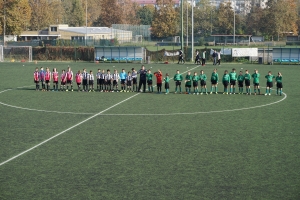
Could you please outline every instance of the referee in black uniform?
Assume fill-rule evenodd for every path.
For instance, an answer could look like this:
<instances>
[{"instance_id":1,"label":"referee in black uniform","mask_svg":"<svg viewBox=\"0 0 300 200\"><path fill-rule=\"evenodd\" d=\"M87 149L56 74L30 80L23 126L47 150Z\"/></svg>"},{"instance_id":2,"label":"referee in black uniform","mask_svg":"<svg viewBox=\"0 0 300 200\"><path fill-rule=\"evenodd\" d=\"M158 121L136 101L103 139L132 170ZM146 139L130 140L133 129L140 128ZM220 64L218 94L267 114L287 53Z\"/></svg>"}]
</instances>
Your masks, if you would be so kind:
<instances>
[{"instance_id":1,"label":"referee in black uniform","mask_svg":"<svg viewBox=\"0 0 300 200\"><path fill-rule=\"evenodd\" d=\"M141 89L142 84L143 86L143 92L145 92L146 88L146 75L147 71L144 66L143 64L142 67L137 73L140 74L139 87L138 91L142 90Z\"/></svg>"}]
</instances>

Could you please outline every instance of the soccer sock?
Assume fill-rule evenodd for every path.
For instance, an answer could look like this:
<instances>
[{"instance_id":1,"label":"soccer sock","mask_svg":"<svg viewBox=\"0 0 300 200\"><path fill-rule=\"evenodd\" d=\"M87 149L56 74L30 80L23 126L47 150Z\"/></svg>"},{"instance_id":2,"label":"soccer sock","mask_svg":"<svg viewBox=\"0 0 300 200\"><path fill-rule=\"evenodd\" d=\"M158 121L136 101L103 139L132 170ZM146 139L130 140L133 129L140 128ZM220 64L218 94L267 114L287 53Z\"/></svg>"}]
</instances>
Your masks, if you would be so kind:
<instances>
[{"instance_id":1,"label":"soccer sock","mask_svg":"<svg viewBox=\"0 0 300 200\"><path fill-rule=\"evenodd\" d=\"M191 89L189 88L188 90L190 94Z\"/></svg>"},{"instance_id":2,"label":"soccer sock","mask_svg":"<svg viewBox=\"0 0 300 200\"><path fill-rule=\"evenodd\" d=\"M235 88L233 88L233 93L235 93Z\"/></svg>"},{"instance_id":3,"label":"soccer sock","mask_svg":"<svg viewBox=\"0 0 300 200\"><path fill-rule=\"evenodd\" d=\"M209 91L213 92L213 86L211 86L211 90Z\"/></svg>"},{"instance_id":4,"label":"soccer sock","mask_svg":"<svg viewBox=\"0 0 300 200\"><path fill-rule=\"evenodd\" d=\"M273 88L269 88L269 93L271 93L272 89Z\"/></svg>"},{"instance_id":5,"label":"soccer sock","mask_svg":"<svg viewBox=\"0 0 300 200\"><path fill-rule=\"evenodd\" d=\"M148 92L150 92L150 86L148 86Z\"/></svg>"},{"instance_id":6,"label":"soccer sock","mask_svg":"<svg viewBox=\"0 0 300 200\"><path fill-rule=\"evenodd\" d=\"M181 93L182 91L182 89L180 85L179 89Z\"/></svg>"},{"instance_id":7,"label":"soccer sock","mask_svg":"<svg viewBox=\"0 0 300 200\"><path fill-rule=\"evenodd\" d=\"M153 93L153 86L151 86L151 90Z\"/></svg>"},{"instance_id":8,"label":"soccer sock","mask_svg":"<svg viewBox=\"0 0 300 200\"><path fill-rule=\"evenodd\" d=\"M186 88L186 92L188 92L188 88Z\"/></svg>"},{"instance_id":9,"label":"soccer sock","mask_svg":"<svg viewBox=\"0 0 300 200\"><path fill-rule=\"evenodd\" d=\"M243 86L241 89L241 93L243 93Z\"/></svg>"},{"instance_id":10,"label":"soccer sock","mask_svg":"<svg viewBox=\"0 0 300 200\"><path fill-rule=\"evenodd\" d=\"M254 89L254 93L256 93L256 89Z\"/></svg>"},{"instance_id":11,"label":"soccer sock","mask_svg":"<svg viewBox=\"0 0 300 200\"><path fill-rule=\"evenodd\" d=\"M268 93L268 89L266 87L266 93Z\"/></svg>"},{"instance_id":12,"label":"soccer sock","mask_svg":"<svg viewBox=\"0 0 300 200\"><path fill-rule=\"evenodd\" d=\"M217 93L218 92L217 85L215 88L215 92Z\"/></svg>"},{"instance_id":13,"label":"soccer sock","mask_svg":"<svg viewBox=\"0 0 300 200\"><path fill-rule=\"evenodd\" d=\"M249 93L251 93L251 88L249 88Z\"/></svg>"},{"instance_id":14,"label":"soccer sock","mask_svg":"<svg viewBox=\"0 0 300 200\"><path fill-rule=\"evenodd\" d=\"M73 85L71 85L71 91L73 89Z\"/></svg>"},{"instance_id":15,"label":"soccer sock","mask_svg":"<svg viewBox=\"0 0 300 200\"><path fill-rule=\"evenodd\" d=\"M260 87L258 90L258 93L260 93Z\"/></svg>"},{"instance_id":16,"label":"soccer sock","mask_svg":"<svg viewBox=\"0 0 300 200\"><path fill-rule=\"evenodd\" d=\"M230 93L232 93L232 88L230 86Z\"/></svg>"},{"instance_id":17,"label":"soccer sock","mask_svg":"<svg viewBox=\"0 0 300 200\"><path fill-rule=\"evenodd\" d=\"M282 89L280 89L280 95L282 95Z\"/></svg>"}]
</instances>

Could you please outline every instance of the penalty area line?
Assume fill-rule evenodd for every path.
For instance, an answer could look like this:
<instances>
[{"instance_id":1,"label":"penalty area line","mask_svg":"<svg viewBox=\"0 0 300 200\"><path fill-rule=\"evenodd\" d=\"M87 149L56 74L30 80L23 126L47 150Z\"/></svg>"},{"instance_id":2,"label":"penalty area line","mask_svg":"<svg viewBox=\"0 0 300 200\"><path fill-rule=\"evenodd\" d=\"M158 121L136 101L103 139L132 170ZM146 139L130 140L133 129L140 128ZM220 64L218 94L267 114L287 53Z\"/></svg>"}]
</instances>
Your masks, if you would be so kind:
<instances>
[{"instance_id":1,"label":"penalty area line","mask_svg":"<svg viewBox=\"0 0 300 200\"><path fill-rule=\"evenodd\" d=\"M141 93L138 93L134 95L112 106L90 117L80 122L75 125L74 125L63 131L51 137L36 145L20 153L15 156L12 157L5 161L0 163L0 167L1 166L23 155L46 143L57 137L78 126L94 118L111 109L131 99L140 94Z\"/></svg>"}]
</instances>

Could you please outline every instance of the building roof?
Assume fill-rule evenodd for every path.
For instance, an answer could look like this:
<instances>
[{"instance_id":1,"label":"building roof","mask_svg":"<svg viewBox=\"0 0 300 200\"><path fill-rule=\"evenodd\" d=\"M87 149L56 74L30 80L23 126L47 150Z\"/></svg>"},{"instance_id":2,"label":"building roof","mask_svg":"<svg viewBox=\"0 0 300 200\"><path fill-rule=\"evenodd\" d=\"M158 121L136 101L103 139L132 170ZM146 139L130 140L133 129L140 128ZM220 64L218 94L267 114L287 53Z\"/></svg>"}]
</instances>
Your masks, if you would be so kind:
<instances>
[{"instance_id":1,"label":"building roof","mask_svg":"<svg viewBox=\"0 0 300 200\"><path fill-rule=\"evenodd\" d=\"M143 4L141 5L145 4L149 4L156 5L156 0L131 0L134 2L138 4ZM180 0L173 0L175 4L180 4Z\"/></svg>"},{"instance_id":2,"label":"building roof","mask_svg":"<svg viewBox=\"0 0 300 200\"><path fill-rule=\"evenodd\" d=\"M64 28L59 28L60 31L65 31L78 33L83 34L102 34L114 32L130 32L132 31L127 31L123 30L115 29L107 27L68 27Z\"/></svg>"}]
</instances>

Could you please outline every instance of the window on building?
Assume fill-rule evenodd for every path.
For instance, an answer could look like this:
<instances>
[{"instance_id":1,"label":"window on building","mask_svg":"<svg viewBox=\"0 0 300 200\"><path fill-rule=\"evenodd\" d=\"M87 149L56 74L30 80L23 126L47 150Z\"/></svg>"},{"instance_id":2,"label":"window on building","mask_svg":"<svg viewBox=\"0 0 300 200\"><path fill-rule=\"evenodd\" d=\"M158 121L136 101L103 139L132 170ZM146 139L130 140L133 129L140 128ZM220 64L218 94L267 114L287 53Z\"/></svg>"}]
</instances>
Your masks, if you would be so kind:
<instances>
[{"instance_id":1,"label":"window on building","mask_svg":"<svg viewBox=\"0 0 300 200\"><path fill-rule=\"evenodd\" d=\"M51 27L51 32L57 32L57 27Z\"/></svg>"}]
</instances>

